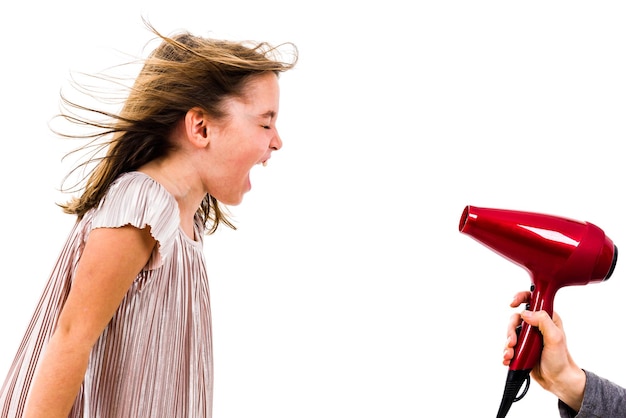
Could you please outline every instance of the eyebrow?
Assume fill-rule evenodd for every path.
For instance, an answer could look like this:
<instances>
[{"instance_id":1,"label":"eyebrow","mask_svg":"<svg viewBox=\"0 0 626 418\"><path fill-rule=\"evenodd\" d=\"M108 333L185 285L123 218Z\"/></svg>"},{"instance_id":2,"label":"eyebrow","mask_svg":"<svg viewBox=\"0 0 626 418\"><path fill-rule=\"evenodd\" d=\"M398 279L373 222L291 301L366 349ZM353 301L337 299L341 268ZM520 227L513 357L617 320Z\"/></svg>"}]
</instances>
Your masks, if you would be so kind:
<instances>
[{"instance_id":1,"label":"eyebrow","mask_svg":"<svg viewBox=\"0 0 626 418\"><path fill-rule=\"evenodd\" d=\"M270 118L275 118L276 114L276 112L272 110L269 110L264 113L260 115L260 117L265 118L269 117Z\"/></svg>"}]
</instances>

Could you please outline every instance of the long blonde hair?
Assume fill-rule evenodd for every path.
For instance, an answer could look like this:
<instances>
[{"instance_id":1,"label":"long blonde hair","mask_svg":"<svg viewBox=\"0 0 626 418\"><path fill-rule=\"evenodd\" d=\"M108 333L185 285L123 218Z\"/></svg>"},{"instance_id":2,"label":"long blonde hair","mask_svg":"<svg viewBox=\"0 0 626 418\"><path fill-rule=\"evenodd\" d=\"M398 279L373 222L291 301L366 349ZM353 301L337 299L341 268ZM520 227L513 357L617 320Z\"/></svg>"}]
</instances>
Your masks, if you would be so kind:
<instances>
[{"instance_id":1,"label":"long blonde hair","mask_svg":"<svg viewBox=\"0 0 626 418\"><path fill-rule=\"evenodd\" d=\"M225 98L242 95L246 82L252 77L268 72L280 73L293 68L298 58L297 48L291 42L274 47L267 43L236 42L199 37L186 32L164 37L148 23L144 22L149 29L160 38L160 44L143 62L142 67L129 92L119 113L105 111L81 105L61 94L61 112L58 116L67 121L96 129L96 133L81 135L55 132L63 137L89 139L89 143L74 151L85 150L88 146L97 149L88 158L73 169L64 180L64 185L70 175L80 167L96 164L71 190L80 192L78 197L60 205L66 213L76 214L79 218L100 202L111 184L120 174L135 170L150 161L167 155L174 145L168 141L170 131L189 109L199 107L215 118L223 117L222 105ZM209 234L215 232L220 223L235 228L218 201L207 193L198 211ZM280 51L289 46L291 60L284 60ZM79 112L86 112L94 117L79 117ZM97 156L98 152L105 152L104 156Z\"/></svg>"}]
</instances>

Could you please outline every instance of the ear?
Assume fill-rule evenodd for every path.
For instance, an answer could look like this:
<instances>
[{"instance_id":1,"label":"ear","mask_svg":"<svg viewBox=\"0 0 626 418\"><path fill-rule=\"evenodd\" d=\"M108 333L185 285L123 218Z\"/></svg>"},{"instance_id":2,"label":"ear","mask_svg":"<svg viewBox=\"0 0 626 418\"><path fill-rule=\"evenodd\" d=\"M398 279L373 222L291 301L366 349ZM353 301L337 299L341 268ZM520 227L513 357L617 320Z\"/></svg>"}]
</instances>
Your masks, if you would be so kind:
<instances>
[{"instance_id":1,"label":"ear","mask_svg":"<svg viewBox=\"0 0 626 418\"><path fill-rule=\"evenodd\" d=\"M209 144L209 128L208 119L205 113L202 109L195 107L186 112L185 119L185 130L187 137L192 144L198 147L203 148Z\"/></svg>"}]
</instances>

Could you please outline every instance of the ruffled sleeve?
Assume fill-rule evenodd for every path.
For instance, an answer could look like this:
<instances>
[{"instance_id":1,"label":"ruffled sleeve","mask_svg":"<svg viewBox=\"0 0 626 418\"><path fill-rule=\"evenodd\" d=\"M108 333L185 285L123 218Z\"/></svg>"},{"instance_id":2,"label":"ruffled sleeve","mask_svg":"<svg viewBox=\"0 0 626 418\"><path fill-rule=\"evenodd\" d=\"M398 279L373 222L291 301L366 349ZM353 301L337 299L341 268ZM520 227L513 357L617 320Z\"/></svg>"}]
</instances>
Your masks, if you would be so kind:
<instances>
[{"instance_id":1,"label":"ruffled sleeve","mask_svg":"<svg viewBox=\"0 0 626 418\"><path fill-rule=\"evenodd\" d=\"M154 250L145 268L151 270L160 267L166 257L170 256L179 227L180 219L178 206L175 200L163 186L150 177L140 172L129 172L121 175L111 186L97 208L93 212L90 230L105 227L121 227L127 225L131 225L141 229L150 226L150 232L157 242Z\"/></svg>"}]
</instances>

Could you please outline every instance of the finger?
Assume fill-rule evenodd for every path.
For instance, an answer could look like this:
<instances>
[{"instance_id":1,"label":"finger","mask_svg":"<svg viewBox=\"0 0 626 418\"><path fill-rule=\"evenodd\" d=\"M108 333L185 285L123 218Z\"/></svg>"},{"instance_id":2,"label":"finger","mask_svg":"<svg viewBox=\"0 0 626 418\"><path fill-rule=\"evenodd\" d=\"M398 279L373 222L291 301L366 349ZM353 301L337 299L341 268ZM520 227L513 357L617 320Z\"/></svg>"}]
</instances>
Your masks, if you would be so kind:
<instances>
[{"instance_id":1,"label":"finger","mask_svg":"<svg viewBox=\"0 0 626 418\"><path fill-rule=\"evenodd\" d=\"M502 363L506 366L510 365L511 362L514 356L514 349L511 347L505 347L503 354L503 359Z\"/></svg>"},{"instance_id":2,"label":"finger","mask_svg":"<svg viewBox=\"0 0 626 418\"><path fill-rule=\"evenodd\" d=\"M522 321L520 313L516 313L511 316L508 324L507 331L507 342L510 342L510 346L514 346L517 341L517 332L516 330Z\"/></svg>"},{"instance_id":3,"label":"finger","mask_svg":"<svg viewBox=\"0 0 626 418\"><path fill-rule=\"evenodd\" d=\"M524 291L516 293L510 305L512 307L517 307L524 303L528 303L530 300L530 291Z\"/></svg>"}]
</instances>

